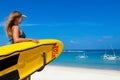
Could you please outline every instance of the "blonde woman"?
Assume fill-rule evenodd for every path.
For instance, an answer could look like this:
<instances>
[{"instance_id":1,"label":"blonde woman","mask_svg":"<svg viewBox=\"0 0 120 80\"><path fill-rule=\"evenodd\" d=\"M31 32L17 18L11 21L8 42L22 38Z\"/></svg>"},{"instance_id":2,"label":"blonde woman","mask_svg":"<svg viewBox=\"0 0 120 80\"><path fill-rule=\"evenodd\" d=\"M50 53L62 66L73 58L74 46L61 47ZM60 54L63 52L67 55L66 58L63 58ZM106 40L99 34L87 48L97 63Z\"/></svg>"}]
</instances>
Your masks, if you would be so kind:
<instances>
[{"instance_id":1,"label":"blonde woman","mask_svg":"<svg viewBox=\"0 0 120 80\"><path fill-rule=\"evenodd\" d=\"M13 11L9 16L7 21L6 24L6 31L7 35L9 38L12 44L22 42L31 41L37 43L38 43L38 40L33 39L29 38L26 38L26 36L24 32L20 29L19 24L23 23L22 22L22 19L26 17L26 16L21 14L21 13L17 11ZM23 80L28 80L28 78L26 78Z\"/></svg>"}]
</instances>

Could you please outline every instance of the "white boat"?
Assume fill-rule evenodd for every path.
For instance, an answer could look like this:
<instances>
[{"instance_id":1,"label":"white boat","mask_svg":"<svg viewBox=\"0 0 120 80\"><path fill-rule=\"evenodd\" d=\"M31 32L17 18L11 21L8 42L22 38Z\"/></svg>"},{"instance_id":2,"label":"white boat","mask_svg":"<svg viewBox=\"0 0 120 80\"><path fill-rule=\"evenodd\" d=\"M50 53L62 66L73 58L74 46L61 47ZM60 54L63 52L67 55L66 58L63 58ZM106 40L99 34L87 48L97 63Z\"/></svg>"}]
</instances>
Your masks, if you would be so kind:
<instances>
[{"instance_id":1,"label":"white boat","mask_svg":"<svg viewBox=\"0 0 120 80\"><path fill-rule=\"evenodd\" d=\"M106 51L105 52L104 56L103 54L103 59L106 60L117 60L118 56L115 55L115 52L112 47L113 55L108 55Z\"/></svg>"},{"instance_id":2,"label":"white boat","mask_svg":"<svg viewBox=\"0 0 120 80\"><path fill-rule=\"evenodd\" d=\"M78 57L82 59L88 58L88 56L87 56L85 51L84 51L83 55L79 55Z\"/></svg>"},{"instance_id":3,"label":"white boat","mask_svg":"<svg viewBox=\"0 0 120 80\"><path fill-rule=\"evenodd\" d=\"M105 50L105 54L103 55L103 59L107 59L110 55L109 56Z\"/></svg>"},{"instance_id":4,"label":"white boat","mask_svg":"<svg viewBox=\"0 0 120 80\"><path fill-rule=\"evenodd\" d=\"M106 57L106 60L117 60L117 57L115 56L111 56L113 55Z\"/></svg>"}]
</instances>

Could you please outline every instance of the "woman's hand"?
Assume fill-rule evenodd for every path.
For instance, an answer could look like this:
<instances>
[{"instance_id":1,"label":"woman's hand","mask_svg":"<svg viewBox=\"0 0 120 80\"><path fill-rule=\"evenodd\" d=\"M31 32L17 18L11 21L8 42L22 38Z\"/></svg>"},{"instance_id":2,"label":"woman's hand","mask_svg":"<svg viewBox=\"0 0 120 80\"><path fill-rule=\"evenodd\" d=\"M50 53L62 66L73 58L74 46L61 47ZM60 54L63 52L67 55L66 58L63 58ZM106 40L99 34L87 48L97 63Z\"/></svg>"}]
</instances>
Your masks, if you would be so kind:
<instances>
[{"instance_id":1,"label":"woman's hand","mask_svg":"<svg viewBox=\"0 0 120 80\"><path fill-rule=\"evenodd\" d=\"M39 41L34 39L31 39L31 41L35 43L39 43Z\"/></svg>"}]
</instances>

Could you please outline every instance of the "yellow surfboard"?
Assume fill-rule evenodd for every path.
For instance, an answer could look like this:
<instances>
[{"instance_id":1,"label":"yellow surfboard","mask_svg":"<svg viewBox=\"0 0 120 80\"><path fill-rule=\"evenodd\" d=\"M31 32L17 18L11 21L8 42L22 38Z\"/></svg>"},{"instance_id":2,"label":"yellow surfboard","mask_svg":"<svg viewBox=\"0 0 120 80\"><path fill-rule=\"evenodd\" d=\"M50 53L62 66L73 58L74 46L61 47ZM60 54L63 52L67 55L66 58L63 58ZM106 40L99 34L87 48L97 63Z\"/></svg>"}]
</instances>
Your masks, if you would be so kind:
<instances>
[{"instance_id":1,"label":"yellow surfboard","mask_svg":"<svg viewBox=\"0 0 120 80\"><path fill-rule=\"evenodd\" d=\"M39 40L40 43L37 44L32 42L24 42L13 44L8 45L0 47L0 80L21 80L25 78L35 72L38 71L42 70L45 66L46 65L52 61L60 55L63 49L63 43L61 41L52 39L47 39L45 40Z\"/></svg>"}]
</instances>

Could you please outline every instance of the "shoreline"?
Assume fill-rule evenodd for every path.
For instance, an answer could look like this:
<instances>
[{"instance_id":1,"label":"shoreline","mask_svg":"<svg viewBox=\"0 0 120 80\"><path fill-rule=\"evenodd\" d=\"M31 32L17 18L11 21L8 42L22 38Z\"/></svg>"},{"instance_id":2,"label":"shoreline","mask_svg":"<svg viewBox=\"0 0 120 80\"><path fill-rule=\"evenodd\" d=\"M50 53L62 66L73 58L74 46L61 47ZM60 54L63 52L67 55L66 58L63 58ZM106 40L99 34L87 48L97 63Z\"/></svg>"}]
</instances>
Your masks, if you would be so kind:
<instances>
[{"instance_id":1,"label":"shoreline","mask_svg":"<svg viewBox=\"0 0 120 80\"><path fill-rule=\"evenodd\" d=\"M120 69L116 70L118 69L112 69L108 68L110 69L106 68L101 68L93 67L81 66L77 66L65 65L57 65L51 64L48 66L54 66L58 67L56 66L61 67L66 67L75 68L79 68L77 69L81 68L86 69L91 69L102 70L115 71L120 71Z\"/></svg>"},{"instance_id":2,"label":"shoreline","mask_svg":"<svg viewBox=\"0 0 120 80\"><path fill-rule=\"evenodd\" d=\"M43 71L34 73L31 77L31 80L69 80L67 79L72 80L120 80L120 71L108 70L95 69L83 68L70 67L62 66L55 66L47 65Z\"/></svg>"}]
</instances>

